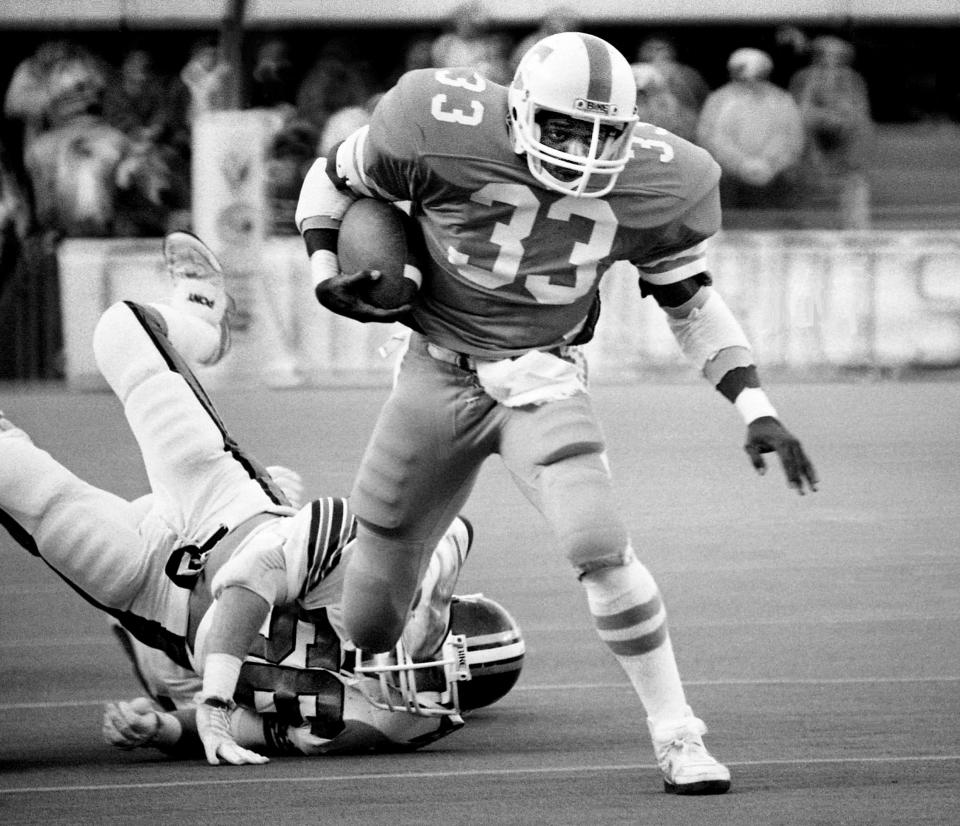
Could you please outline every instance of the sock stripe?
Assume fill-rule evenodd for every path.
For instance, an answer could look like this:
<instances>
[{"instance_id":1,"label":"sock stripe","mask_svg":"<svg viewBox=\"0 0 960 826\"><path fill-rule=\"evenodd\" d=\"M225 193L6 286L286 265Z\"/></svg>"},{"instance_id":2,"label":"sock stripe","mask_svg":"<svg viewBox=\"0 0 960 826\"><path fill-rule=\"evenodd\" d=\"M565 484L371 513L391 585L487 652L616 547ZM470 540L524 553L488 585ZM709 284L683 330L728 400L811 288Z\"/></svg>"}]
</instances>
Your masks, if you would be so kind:
<instances>
[{"instance_id":1,"label":"sock stripe","mask_svg":"<svg viewBox=\"0 0 960 826\"><path fill-rule=\"evenodd\" d=\"M603 639L615 656L622 657L631 657L647 654L663 645L667 638L667 628L664 621L654 630L646 634L622 640Z\"/></svg>"},{"instance_id":2,"label":"sock stripe","mask_svg":"<svg viewBox=\"0 0 960 826\"><path fill-rule=\"evenodd\" d=\"M652 619L660 613L663 607L661 597L657 594L648 601L613 614L593 615L596 626L599 631L609 631L626 629Z\"/></svg>"}]
</instances>

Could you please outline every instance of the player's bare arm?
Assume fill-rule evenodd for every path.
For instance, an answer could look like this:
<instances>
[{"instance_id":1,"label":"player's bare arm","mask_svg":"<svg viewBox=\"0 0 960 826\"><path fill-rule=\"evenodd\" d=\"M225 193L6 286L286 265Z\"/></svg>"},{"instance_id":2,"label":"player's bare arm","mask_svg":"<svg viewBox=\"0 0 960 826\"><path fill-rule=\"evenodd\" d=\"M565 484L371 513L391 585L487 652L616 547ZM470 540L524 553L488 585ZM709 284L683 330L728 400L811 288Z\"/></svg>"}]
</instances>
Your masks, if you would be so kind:
<instances>
[{"instance_id":1,"label":"player's bare arm","mask_svg":"<svg viewBox=\"0 0 960 826\"><path fill-rule=\"evenodd\" d=\"M266 763L268 758L239 745L231 732L230 713L235 707L233 697L243 660L270 611L270 603L258 594L241 586L228 586L221 591L213 608L213 616L204 646L203 688L197 699L197 727L209 763L216 765L224 762L235 765Z\"/></svg>"}]
</instances>

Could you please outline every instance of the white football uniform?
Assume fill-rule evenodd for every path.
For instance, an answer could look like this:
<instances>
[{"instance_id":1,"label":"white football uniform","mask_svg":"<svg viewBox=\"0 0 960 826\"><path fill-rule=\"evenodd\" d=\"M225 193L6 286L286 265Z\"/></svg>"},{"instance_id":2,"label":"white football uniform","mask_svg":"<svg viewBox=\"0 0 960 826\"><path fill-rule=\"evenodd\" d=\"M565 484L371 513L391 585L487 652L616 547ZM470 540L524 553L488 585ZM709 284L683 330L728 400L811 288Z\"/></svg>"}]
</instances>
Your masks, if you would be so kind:
<instances>
[{"instance_id":1,"label":"white football uniform","mask_svg":"<svg viewBox=\"0 0 960 826\"><path fill-rule=\"evenodd\" d=\"M126 647L148 692L182 707L195 684L194 647L200 647L216 589L241 583L275 605L243 667L236 695L238 702L262 713L280 742L287 725L310 724L314 735L331 740L329 750L362 746L365 731L373 747L385 737L395 743L428 742L457 728L437 718L392 719L409 716L372 708L357 689L339 676L343 653L337 618L342 584L341 562L355 531L355 520L345 499L327 497L294 509L262 465L236 444L193 374L166 336L166 325L157 310L124 301L107 310L96 329L95 352L101 370L120 400L143 457L153 494L133 503L84 482L18 430L0 431L0 524L29 552L44 561L86 599L112 616L135 639Z\"/></svg>"}]
</instances>

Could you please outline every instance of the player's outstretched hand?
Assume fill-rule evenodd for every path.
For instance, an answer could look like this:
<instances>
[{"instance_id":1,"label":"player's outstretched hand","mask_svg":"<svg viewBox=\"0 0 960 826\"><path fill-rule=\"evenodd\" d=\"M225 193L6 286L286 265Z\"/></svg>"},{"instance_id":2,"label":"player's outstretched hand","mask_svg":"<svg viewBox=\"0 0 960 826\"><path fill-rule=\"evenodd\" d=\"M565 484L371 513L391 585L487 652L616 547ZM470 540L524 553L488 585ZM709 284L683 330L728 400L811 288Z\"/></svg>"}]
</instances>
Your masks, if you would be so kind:
<instances>
[{"instance_id":1,"label":"player's outstretched hand","mask_svg":"<svg viewBox=\"0 0 960 826\"><path fill-rule=\"evenodd\" d=\"M379 272L371 270L362 270L353 274L342 273L320 282L315 289L316 297L324 307L340 315L362 322L390 322L397 321L411 310L413 304L405 304L393 309L383 309L370 303L361 296L362 288L379 277Z\"/></svg>"},{"instance_id":2,"label":"player's outstretched hand","mask_svg":"<svg viewBox=\"0 0 960 826\"><path fill-rule=\"evenodd\" d=\"M127 702L108 703L105 708L102 726L102 735L106 743L127 750L150 745L156 737L160 729L160 718L152 700L146 697L140 697Z\"/></svg>"},{"instance_id":3,"label":"player's outstretched hand","mask_svg":"<svg viewBox=\"0 0 960 826\"><path fill-rule=\"evenodd\" d=\"M241 746L235 740L231 732L229 707L212 706L198 699L196 715L197 730L203 745L207 761L212 765L226 763L234 765L261 764L269 762L269 758Z\"/></svg>"},{"instance_id":4,"label":"player's outstretched hand","mask_svg":"<svg viewBox=\"0 0 960 826\"><path fill-rule=\"evenodd\" d=\"M754 468L762 475L766 472L766 463L763 454L775 452L779 455L788 484L802 495L805 493L805 485L815 492L819 481L815 470L798 439L791 434L776 417L762 416L748 424L746 443L744 447Z\"/></svg>"}]
</instances>

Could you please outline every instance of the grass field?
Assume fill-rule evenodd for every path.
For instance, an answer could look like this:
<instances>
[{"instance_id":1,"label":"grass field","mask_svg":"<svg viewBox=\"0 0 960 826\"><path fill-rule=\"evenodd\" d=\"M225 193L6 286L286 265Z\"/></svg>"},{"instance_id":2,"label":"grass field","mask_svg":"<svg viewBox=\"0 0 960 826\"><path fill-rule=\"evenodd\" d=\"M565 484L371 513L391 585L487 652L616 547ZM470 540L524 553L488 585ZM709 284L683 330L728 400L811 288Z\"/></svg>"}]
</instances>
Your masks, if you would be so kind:
<instances>
[{"instance_id":1,"label":"grass field","mask_svg":"<svg viewBox=\"0 0 960 826\"><path fill-rule=\"evenodd\" d=\"M483 591L507 605L524 630L529 651L519 685L499 704L470 718L464 730L416 754L350 758L278 759L263 767L228 768L113 750L99 739L102 701L136 695L137 687L101 618L37 561L0 535L0 822L7 824L561 824L960 824L960 383L915 381L771 385L771 392L784 419L804 441L823 479L819 493L801 497L787 489L777 463L764 479L755 475L740 447L744 433L733 410L705 385L653 383L595 388L620 496L640 556L653 571L663 592L691 705L709 724L708 746L733 769L734 789L721 798L677 799L663 794L637 701L617 665L595 637L580 589L566 563L553 552L543 524L494 459L485 468L469 510L478 538L459 591ZM234 434L265 461L298 467L314 495L346 493L384 391L369 389L215 392L214 396ZM0 408L79 475L128 496L142 493L145 479L118 403L111 395L0 384Z\"/></svg>"}]
</instances>

